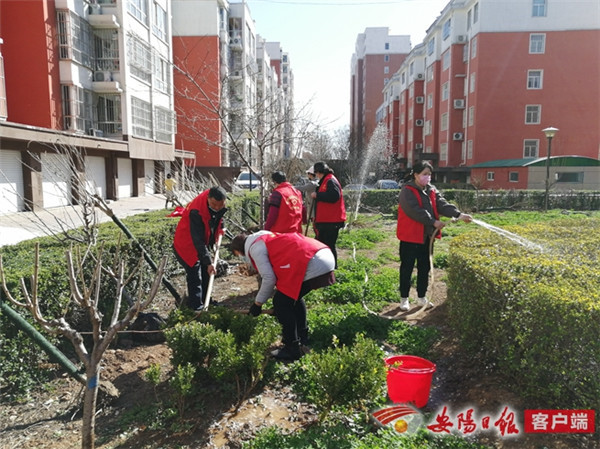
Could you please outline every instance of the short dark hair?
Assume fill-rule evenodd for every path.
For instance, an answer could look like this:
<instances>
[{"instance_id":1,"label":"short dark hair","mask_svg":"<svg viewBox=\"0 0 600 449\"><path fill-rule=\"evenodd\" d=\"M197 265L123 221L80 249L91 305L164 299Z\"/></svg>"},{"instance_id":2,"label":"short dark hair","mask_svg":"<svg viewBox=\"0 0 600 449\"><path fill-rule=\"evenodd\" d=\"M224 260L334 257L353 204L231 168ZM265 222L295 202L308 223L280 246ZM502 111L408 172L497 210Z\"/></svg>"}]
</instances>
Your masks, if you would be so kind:
<instances>
[{"instance_id":1,"label":"short dark hair","mask_svg":"<svg viewBox=\"0 0 600 449\"><path fill-rule=\"evenodd\" d=\"M286 174L281 171L276 171L272 173L271 178L274 182L278 184L286 181Z\"/></svg>"},{"instance_id":2,"label":"short dark hair","mask_svg":"<svg viewBox=\"0 0 600 449\"><path fill-rule=\"evenodd\" d=\"M419 161L415 162L412 168L412 170L413 174L417 174L422 172L426 169L428 168L432 173L433 171L433 167L429 162L425 161Z\"/></svg>"},{"instance_id":3,"label":"short dark hair","mask_svg":"<svg viewBox=\"0 0 600 449\"><path fill-rule=\"evenodd\" d=\"M243 254L245 255L245 242L247 238L247 234L243 233L242 233L233 238L229 246L229 250L233 253L234 251L238 251Z\"/></svg>"},{"instance_id":4,"label":"short dark hair","mask_svg":"<svg viewBox=\"0 0 600 449\"><path fill-rule=\"evenodd\" d=\"M325 162L319 161L321 162L316 162L314 165L314 172L317 173L322 173L324 174L333 173L333 172Z\"/></svg>"},{"instance_id":5,"label":"short dark hair","mask_svg":"<svg viewBox=\"0 0 600 449\"><path fill-rule=\"evenodd\" d=\"M227 199L227 195L225 190L222 187L218 186L214 186L216 187L211 187L209 190L208 197L214 199L218 201L224 201Z\"/></svg>"}]
</instances>

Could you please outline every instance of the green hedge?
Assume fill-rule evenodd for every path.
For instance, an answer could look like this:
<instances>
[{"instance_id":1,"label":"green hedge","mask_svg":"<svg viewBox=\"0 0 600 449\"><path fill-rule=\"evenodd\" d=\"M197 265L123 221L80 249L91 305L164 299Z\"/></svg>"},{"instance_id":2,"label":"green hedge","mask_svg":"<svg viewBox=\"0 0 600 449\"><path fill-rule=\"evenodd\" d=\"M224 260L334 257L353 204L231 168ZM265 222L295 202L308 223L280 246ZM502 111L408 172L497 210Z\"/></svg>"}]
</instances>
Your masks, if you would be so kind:
<instances>
[{"instance_id":1,"label":"green hedge","mask_svg":"<svg viewBox=\"0 0 600 449\"><path fill-rule=\"evenodd\" d=\"M598 322L600 318L600 266L597 249L600 243L597 231L600 225L600 219L584 219L577 220L560 220L525 226L504 228L543 246L542 252L536 252L486 230L478 230L454 238L451 245L448 270L448 300L452 325L458 331L464 346L471 355L482 357L513 378L519 394L532 400L531 406L555 407L598 408L600 404L600 340L598 336Z\"/></svg>"}]
</instances>

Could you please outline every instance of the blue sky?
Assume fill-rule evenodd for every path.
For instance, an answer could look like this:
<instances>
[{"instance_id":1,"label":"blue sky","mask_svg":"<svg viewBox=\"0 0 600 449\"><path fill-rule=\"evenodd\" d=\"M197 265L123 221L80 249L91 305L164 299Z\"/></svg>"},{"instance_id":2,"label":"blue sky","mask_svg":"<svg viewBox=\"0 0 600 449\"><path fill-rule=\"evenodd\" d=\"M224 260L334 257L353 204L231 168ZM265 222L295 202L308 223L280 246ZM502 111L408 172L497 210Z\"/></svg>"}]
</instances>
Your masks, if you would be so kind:
<instances>
[{"instance_id":1,"label":"blue sky","mask_svg":"<svg viewBox=\"0 0 600 449\"><path fill-rule=\"evenodd\" d=\"M349 124L350 78L350 67L357 36L368 27L388 27L393 35L410 35L412 47L422 42L428 28L447 4L449 0L290 0L247 0L258 33L268 41L280 42L284 52L289 52L291 65L295 79L295 100L297 105L306 105L309 101L313 117L319 120L330 131Z\"/></svg>"}]
</instances>

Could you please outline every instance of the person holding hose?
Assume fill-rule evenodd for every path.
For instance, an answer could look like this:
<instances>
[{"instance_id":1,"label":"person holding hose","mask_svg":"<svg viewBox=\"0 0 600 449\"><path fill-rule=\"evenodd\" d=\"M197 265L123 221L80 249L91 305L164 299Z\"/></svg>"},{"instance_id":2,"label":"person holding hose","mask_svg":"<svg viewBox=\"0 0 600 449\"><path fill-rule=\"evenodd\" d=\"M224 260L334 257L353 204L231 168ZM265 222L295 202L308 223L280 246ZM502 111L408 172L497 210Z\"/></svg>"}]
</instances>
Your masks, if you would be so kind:
<instances>
[{"instance_id":1,"label":"person holding hose","mask_svg":"<svg viewBox=\"0 0 600 449\"><path fill-rule=\"evenodd\" d=\"M335 282L334 268L335 264L333 253L324 243L298 233L290 233L278 234L263 230L249 235L241 234L235 237L230 244L230 251L236 256L244 256L259 274L261 279L260 287L255 299L249 310L250 315L257 316L261 313L262 305L273 296L273 312L282 327L282 337L283 347L271 353L277 359L297 360L307 351L308 337L307 313L304 296L312 290L331 285Z\"/></svg>"},{"instance_id":2,"label":"person holding hose","mask_svg":"<svg viewBox=\"0 0 600 449\"><path fill-rule=\"evenodd\" d=\"M195 311L201 311L203 308L210 276L216 274L216 267L212 265L209 248L217 242L218 236L224 234L222 222L223 216L227 210L225 206L226 202L226 191L221 187L213 187L202 192L187 205L176 228L174 237L173 246L176 258L186 271L186 278L188 294L187 305Z\"/></svg>"},{"instance_id":3,"label":"person holding hose","mask_svg":"<svg viewBox=\"0 0 600 449\"><path fill-rule=\"evenodd\" d=\"M344 227L346 218L346 212L341 185L335 176L333 171L323 162L316 162L313 167L315 174L319 181L317 190L311 194L312 198L316 200L316 206L314 224L316 239L326 244L331 250L335 259L337 269L337 257L336 244L340 229Z\"/></svg>"},{"instance_id":4,"label":"person holding hose","mask_svg":"<svg viewBox=\"0 0 600 449\"><path fill-rule=\"evenodd\" d=\"M399 196L399 201L397 227L397 237L400 241L399 248L400 261L399 278L399 285L401 300L400 308L406 311L410 309L409 298L412 274L416 261L417 267L417 293L419 306L433 306L426 298L429 280L431 250L434 249L430 239L442 237L439 231L446 225L439 218L444 216L471 223L472 219L470 215L461 213L457 207L449 203L430 182L433 171L432 165L427 162L419 161L414 164L411 172L407 175Z\"/></svg>"},{"instance_id":5,"label":"person holding hose","mask_svg":"<svg viewBox=\"0 0 600 449\"><path fill-rule=\"evenodd\" d=\"M268 213L264 228L266 230L282 233L297 232L302 232L303 202L301 193L287 181L285 173L277 171L270 175L275 187L269 198L268 205Z\"/></svg>"}]
</instances>

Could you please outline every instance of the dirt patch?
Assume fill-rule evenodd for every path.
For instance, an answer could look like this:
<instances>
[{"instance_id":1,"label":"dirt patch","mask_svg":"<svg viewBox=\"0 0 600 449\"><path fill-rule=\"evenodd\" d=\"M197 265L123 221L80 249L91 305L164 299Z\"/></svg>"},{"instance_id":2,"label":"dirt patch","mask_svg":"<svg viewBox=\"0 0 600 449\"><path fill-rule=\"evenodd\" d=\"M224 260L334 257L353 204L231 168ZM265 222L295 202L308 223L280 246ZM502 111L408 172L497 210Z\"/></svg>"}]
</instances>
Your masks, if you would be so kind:
<instances>
[{"instance_id":1,"label":"dirt patch","mask_svg":"<svg viewBox=\"0 0 600 449\"><path fill-rule=\"evenodd\" d=\"M170 349L164 344L141 344L123 337L116 348L107 351L102 378L110 381L120 390L120 396L114 403L99 403L97 421L98 448L140 449L147 448L240 448L241 442L252 438L259 429L274 425L290 431L315 423L316 412L310 405L302 404L286 386L274 385L258 390L237 408L231 392L220 391L213 385L202 385L201 392L189 405L182 429L152 430L152 416L148 416L148 422L135 429L120 427L128 411L155 404L157 396L169 394L166 390L155 391L144 379L144 372L153 364L161 364L165 378L170 368ZM437 366L429 402L423 411L436 414L446 404L454 417L461 410L472 408L478 413L499 414L504 406L509 406L522 417L522 410L530 407L514 394L506 380L463 354L449 325L443 271L435 270L432 302L437 305L412 321L416 324L434 326L439 329L442 336L431 357ZM25 448L63 449L80 447L80 402L82 390L80 384L66 376L61 376L50 383L46 388L36 391L27 403L3 404L0 413L1 449ZM501 448L540 449L546 447L555 449L600 447L597 437L524 435L511 439L501 438L493 434L481 434L480 441ZM228 275L215 280L214 299L227 306L245 313L258 287L257 277L247 277L237 266L231 266ZM398 303L390 303L383 313L387 318L402 319L416 311L400 312ZM164 313L174 307L174 301L166 294L155 303L154 308ZM176 284L179 291L184 291L183 279L177 279Z\"/></svg>"}]
</instances>

